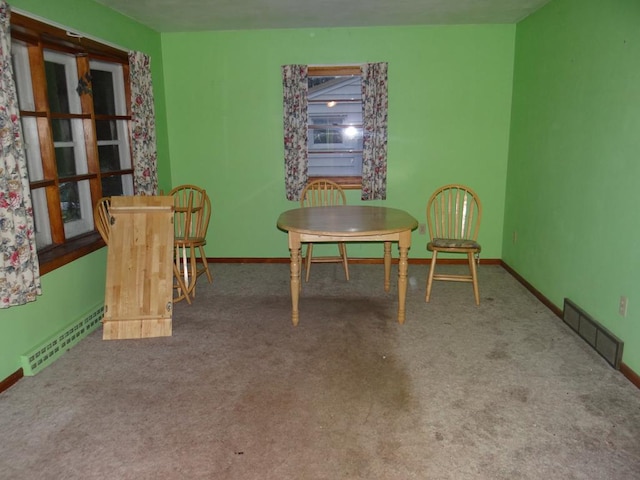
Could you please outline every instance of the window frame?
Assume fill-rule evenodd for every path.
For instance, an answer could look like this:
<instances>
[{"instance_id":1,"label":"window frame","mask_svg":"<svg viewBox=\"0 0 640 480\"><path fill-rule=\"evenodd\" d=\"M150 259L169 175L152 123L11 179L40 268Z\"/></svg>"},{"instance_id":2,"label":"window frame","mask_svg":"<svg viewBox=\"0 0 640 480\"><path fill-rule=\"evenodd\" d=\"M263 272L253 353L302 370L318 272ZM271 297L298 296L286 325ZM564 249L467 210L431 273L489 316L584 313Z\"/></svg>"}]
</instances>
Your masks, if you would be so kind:
<instances>
[{"instance_id":1,"label":"window frame","mask_svg":"<svg viewBox=\"0 0 640 480\"><path fill-rule=\"evenodd\" d=\"M129 175L133 178L131 142L129 125L131 114L128 52L12 11L11 18L11 41L25 43L33 88L33 111L20 109L21 119L35 119L30 121L36 125L43 172L42 178L30 181L30 190L45 191L44 195L37 193L41 200L46 198L51 244L37 249L41 276L105 246L104 242L95 228L93 209L102 194L102 179L114 175ZM75 58L78 79L90 76L91 62L102 62L121 65L124 88L125 111L116 116L94 115L92 98L88 95L80 95L81 113L58 114L50 112L47 97L46 77L44 70L45 50ZM60 179L56 167L52 125L51 120L60 118L69 119L82 124L86 171ZM128 167L118 171L100 172L95 118L99 120L112 119L126 122L126 145L131 161ZM68 181L88 182L91 202L88 214L91 227L88 232L66 239L60 203L60 184Z\"/></svg>"},{"instance_id":2,"label":"window frame","mask_svg":"<svg viewBox=\"0 0 640 480\"><path fill-rule=\"evenodd\" d=\"M307 77L340 76L355 76L362 77L362 70L360 65L331 65L317 66L309 65L307 69ZM323 178L328 179L340 185L343 189L358 190L362 188L362 174L350 176L308 176L307 183ZM308 115L307 125L311 124L311 119ZM307 156L310 153L307 146ZM307 106L307 112L309 111Z\"/></svg>"}]
</instances>

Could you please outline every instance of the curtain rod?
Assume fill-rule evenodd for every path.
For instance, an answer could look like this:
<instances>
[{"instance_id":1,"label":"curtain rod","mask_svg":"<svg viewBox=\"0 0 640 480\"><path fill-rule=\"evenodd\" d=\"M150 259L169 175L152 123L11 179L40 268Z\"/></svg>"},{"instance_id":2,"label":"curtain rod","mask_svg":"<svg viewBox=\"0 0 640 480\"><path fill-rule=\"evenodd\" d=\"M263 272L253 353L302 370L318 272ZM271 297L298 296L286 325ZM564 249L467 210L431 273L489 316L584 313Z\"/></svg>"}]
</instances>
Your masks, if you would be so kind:
<instances>
[{"instance_id":1,"label":"curtain rod","mask_svg":"<svg viewBox=\"0 0 640 480\"><path fill-rule=\"evenodd\" d=\"M48 19L23 10L19 8L15 8L9 4L11 12L15 12L26 17L51 25L65 31L69 37L78 38L85 38L103 44L120 51L127 53L133 49L128 49L100 38L93 36L69 27L65 25L52 21Z\"/></svg>"}]
</instances>

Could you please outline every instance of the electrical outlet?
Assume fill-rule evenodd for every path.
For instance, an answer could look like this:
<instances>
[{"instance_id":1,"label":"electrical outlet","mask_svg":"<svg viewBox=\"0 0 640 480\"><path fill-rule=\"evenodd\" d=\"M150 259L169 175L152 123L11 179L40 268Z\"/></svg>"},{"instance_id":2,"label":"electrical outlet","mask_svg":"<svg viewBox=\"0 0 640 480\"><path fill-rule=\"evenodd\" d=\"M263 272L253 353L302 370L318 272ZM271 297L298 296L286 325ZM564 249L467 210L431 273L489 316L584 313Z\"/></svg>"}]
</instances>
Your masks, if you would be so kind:
<instances>
[{"instance_id":1,"label":"electrical outlet","mask_svg":"<svg viewBox=\"0 0 640 480\"><path fill-rule=\"evenodd\" d=\"M424 223L420 223L419 226L419 234L421 235L425 235L426 233L426 224Z\"/></svg>"},{"instance_id":2,"label":"electrical outlet","mask_svg":"<svg viewBox=\"0 0 640 480\"><path fill-rule=\"evenodd\" d=\"M628 303L628 298L625 296L621 296L619 302L619 315L623 317L626 317L627 313Z\"/></svg>"}]
</instances>

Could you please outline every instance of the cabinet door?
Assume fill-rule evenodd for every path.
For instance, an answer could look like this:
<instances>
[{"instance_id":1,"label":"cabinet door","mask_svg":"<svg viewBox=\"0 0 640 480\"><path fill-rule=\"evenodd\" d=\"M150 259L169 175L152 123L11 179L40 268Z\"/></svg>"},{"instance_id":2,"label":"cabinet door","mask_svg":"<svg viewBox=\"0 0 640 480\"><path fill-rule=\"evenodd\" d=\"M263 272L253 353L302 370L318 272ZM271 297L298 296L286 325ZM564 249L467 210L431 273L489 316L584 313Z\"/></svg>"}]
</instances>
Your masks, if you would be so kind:
<instances>
[{"instance_id":1,"label":"cabinet door","mask_svg":"<svg viewBox=\"0 0 640 480\"><path fill-rule=\"evenodd\" d=\"M103 322L103 339L121 339L172 336L173 255L173 198L166 196L123 196L112 197L110 212L112 220L108 250L105 301L105 312Z\"/></svg>"}]
</instances>

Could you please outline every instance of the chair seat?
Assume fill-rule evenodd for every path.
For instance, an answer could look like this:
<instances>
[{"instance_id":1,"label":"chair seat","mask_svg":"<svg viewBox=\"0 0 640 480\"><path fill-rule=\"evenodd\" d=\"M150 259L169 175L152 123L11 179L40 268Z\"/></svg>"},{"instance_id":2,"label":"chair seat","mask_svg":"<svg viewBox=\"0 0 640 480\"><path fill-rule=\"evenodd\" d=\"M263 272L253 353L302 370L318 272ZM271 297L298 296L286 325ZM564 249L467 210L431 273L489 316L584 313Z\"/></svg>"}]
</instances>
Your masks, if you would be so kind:
<instances>
[{"instance_id":1,"label":"chair seat","mask_svg":"<svg viewBox=\"0 0 640 480\"><path fill-rule=\"evenodd\" d=\"M206 243L206 238L200 237L175 237L173 242L177 245L187 245L196 246L205 245Z\"/></svg>"},{"instance_id":2,"label":"chair seat","mask_svg":"<svg viewBox=\"0 0 640 480\"><path fill-rule=\"evenodd\" d=\"M472 249L480 251L481 247L476 241L469 239L460 239L438 238L434 238L427 246L428 249L437 248L451 248Z\"/></svg>"}]
</instances>

